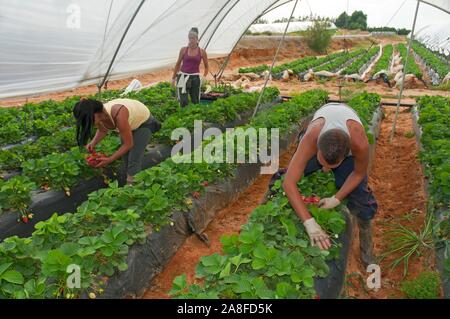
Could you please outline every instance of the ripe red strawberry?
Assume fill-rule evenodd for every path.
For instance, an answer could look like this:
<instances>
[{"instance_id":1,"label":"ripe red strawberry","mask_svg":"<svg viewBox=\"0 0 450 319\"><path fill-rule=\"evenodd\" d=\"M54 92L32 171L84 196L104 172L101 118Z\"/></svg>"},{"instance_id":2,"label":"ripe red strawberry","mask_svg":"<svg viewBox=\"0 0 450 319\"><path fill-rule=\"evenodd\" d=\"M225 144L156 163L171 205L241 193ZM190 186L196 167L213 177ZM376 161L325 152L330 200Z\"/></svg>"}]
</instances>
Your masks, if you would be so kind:
<instances>
[{"instance_id":1,"label":"ripe red strawberry","mask_svg":"<svg viewBox=\"0 0 450 319\"><path fill-rule=\"evenodd\" d=\"M92 154L86 157L86 161L89 166L94 167L99 164L98 158L104 157L108 157L103 153L96 153L95 151L91 153Z\"/></svg>"},{"instance_id":2,"label":"ripe red strawberry","mask_svg":"<svg viewBox=\"0 0 450 319\"><path fill-rule=\"evenodd\" d=\"M302 196L302 199L305 203L314 204L318 203L320 200L320 198L315 196L306 197Z\"/></svg>"},{"instance_id":3,"label":"ripe red strawberry","mask_svg":"<svg viewBox=\"0 0 450 319\"><path fill-rule=\"evenodd\" d=\"M205 181L201 184L205 187L207 187L209 184L209 182L207 181Z\"/></svg>"},{"instance_id":4,"label":"ripe red strawberry","mask_svg":"<svg viewBox=\"0 0 450 319\"><path fill-rule=\"evenodd\" d=\"M24 223L28 223L29 221L28 217L26 216L22 216L22 220Z\"/></svg>"}]
</instances>

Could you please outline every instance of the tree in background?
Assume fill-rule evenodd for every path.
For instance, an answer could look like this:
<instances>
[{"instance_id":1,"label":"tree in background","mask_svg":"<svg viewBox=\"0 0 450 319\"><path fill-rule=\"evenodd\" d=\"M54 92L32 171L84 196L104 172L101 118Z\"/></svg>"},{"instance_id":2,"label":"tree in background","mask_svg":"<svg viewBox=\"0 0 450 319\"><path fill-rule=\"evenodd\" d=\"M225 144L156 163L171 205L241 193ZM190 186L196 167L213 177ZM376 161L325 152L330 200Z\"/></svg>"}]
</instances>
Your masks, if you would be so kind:
<instances>
[{"instance_id":1,"label":"tree in background","mask_svg":"<svg viewBox=\"0 0 450 319\"><path fill-rule=\"evenodd\" d=\"M394 32L398 34L399 35L407 35L409 34L411 30L405 29L406 28L397 29L393 27L369 27L368 26L367 31L372 32Z\"/></svg>"},{"instance_id":2,"label":"tree in background","mask_svg":"<svg viewBox=\"0 0 450 319\"><path fill-rule=\"evenodd\" d=\"M347 27L349 23L349 17L346 12L342 12L344 13L341 13L337 19L336 18L335 24L337 28L347 28Z\"/></svg>"},{"instance_id":3,"label":"tree in background","mask_svg":"<svg viewBox=\"0 0 450 319\"><path fill-rule=\"evenodd\" d=\"M362 11L354 11L350 17L346 12L341 13L335 22L336 27L340 28L344 28L352 30L358 29L362 30L366 30L367 28L367 15Z\"/></svg>"},{"instance_id":4,"label":"tree in background","mask_svg":"<svg viewBox=\"0 0 450 319\"><path fill-rule=\"evenodd\" d=\"M349 29L355 30L354 29L366 30L367 28L367 15L362 11L354 11L351 16L349 22Z\"/></svg>"},{"instance_id":5,"label":"tree in background","mask_svg":"<svg viewBox=\"0 0 450 319\"><path fill-rule=\"evenodd\" d=\"M332 33L329 29L329 22L316 20L313 25L306 30L304 35L306 42L310 49L318 53L325 53L331 42Z\"/></svg>"}]
</instances>

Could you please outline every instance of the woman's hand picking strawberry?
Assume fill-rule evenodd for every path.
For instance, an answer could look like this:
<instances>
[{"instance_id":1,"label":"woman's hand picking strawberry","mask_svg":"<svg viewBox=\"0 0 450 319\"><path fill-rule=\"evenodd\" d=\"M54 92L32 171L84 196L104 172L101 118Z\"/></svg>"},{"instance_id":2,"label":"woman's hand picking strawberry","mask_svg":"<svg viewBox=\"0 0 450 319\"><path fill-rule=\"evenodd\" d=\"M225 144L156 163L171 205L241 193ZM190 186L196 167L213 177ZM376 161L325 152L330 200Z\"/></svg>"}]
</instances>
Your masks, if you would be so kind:
<instances>
[{"instance_id":1,"label":"woman's hand picking strawberry","mask_svg":"<svg viewBox=\"0 0 450 319\"><path fill-rule=\"evenodd\" d=\"M98 164L94 167L97 168L101 168L105 167L114 161L109 157L103 156L105 157L100 157L96 159Z\"/></svg>"}]
</instances>

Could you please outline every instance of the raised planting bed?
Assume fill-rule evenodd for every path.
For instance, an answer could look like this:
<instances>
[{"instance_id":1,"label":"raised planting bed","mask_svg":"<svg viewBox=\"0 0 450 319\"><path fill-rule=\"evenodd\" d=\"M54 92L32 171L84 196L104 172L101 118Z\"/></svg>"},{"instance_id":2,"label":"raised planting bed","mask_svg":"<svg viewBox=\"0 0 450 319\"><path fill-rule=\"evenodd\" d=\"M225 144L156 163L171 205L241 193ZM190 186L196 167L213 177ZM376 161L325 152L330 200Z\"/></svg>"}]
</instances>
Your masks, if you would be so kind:
<instances>
[{"instance_id":1,"label":"raised planting bed","mask_svg":"<svg viewBox=\"0 0 450 319\"><path fill-rule=\"evenodd\" d=\"M152 274L132 272L138 265L154 265L160 272L166 255L159 255L159 251L152 251L148 240L158 236L167 239L165 232L171 232L177 239L181 231L187 228L184 223L178 224L180 214L194 217L183 217L191 226L191 230L202 231L203 219L188 213L196 210L207 194L215 198L213 194L219 191L213 187L221 185L221 181L230 182L239 169L245 171L237 165L223 164L176 164L170 158L159 165L141 172L137 177L137 184L133 186L118 187L117 183L111 183L109 187L90 194L88 201L79 207L75 213L61 216L54 215L48 221L37 223L35 232L28 238L11 237L0 243L0 266L17 280L12 281L0 280L0 298L41 298L64 297L79 297L91 292L99 294L103 291L105 297L140 293L150 281ZM326 101L326 92L315 90L303 94L285 103L273 107L255 117L250 125L255 128L266 127L279 127L282 136L295 136L296 132L289 133L293 124L312 112ZM66 287L66 269L69 264L78 264L81 268L81 289L71 290ZM120 278L131 278L129 283L124 283ZM165 242L167 247L178 244L173 242ZM137 248L143 245L149 247L146 251ZM177 232L171 228L182 230Z\"/></svg>"},{"instance_id":2,"label":"raised planting bed","mask_svg":"<svg viewBox=\"0 0 450 319\"><path fill-rule=\"evenodd\" d=\"M379 46L375 46L368 51L364 54L360 56L356 59L353 62L340 72L341 75L348 75L355 74L362 75L364 72L371 64L378 55L380 48Z\"/></svg>"},{"instance_id":3,"label":"raised planting bed","mask_svg":"<svg viewBox=\"0 0 450 319\"><path fill-rule=\"evenodd\" d=\"M311 69L320 67L325 66L333 61L333 60L347 56L348 53L344 51L339 51L319 58L317 57L306 57L292 61L292 62L282 64L273 68L272 72L275 78L280 78L283 71L288 70L292 70L294 74L297 74L300 79L303 80L304 75ZM260 74L271 69L266 65L255 66L257 67L244 68L240 68L238 73L255 73Z\"/></svg>"},{"instance_id":4,"label":"raised planting bed","mask_svg":"<svg viewBox=\"0 0 450 319\"><path fill-rule=\"evenodd\" d=\"M344 52L344 54L334 59L328 63L319 66L314 68L313 70L314 72L325 71L335 73L343 69L348 65L349 65L356 59L363 54L364 54L365 50L363 49L359 49L354 51L348 52Z\"/></svg>"},{"instance_id":5,"label":"raised planting bed","mask_svg":"<svg viewBox=\"0 0 450 319\"><path fill-rule=\"evenodd\" d=\"M373 75L383 70L384 70L389 73L389 69L391 62L393 54L393 45L389 44L385 46L384 45L382 54L380 58L376 63L373 69L372 73Z\"/></svg>"},{"instance_id":6,"label":"raised planting bed","mask_svg":"<svg viewBox=\"0 0 450 319\"><path fill-rule=\"evenodd\" d=\"M43 112L45 115L47 111L43 111L53 106L55 111L62 110L66 112L59 115L69 119L70 127L61 127L65 122L46 120L42 126L52 133L48 134L42 134L38 136L31 137L29 141L14 145L10 145L4 149L0 154L0 172L4 175L12 175L8 171L20 170L23 165L27 165L32 159L39 159L51 154L68 152L71 148L76 146L75 131L75 123L72 113L72 109L75 103L79 101L79 97L73 97L60 102L55 102L44 104L41 109L36 107L41 105L39 104L34 108L36 113ZM152 115L158 120L162 122L170 115L176 112L179 108L179 104L173 96L175 92L169 83L161 83L150 88L143 89L138 92L131 92L123 97L136 99L147 105ZM100 147L104 151L116 148L119 142L116 134L112 134L101 143ZM120 97L120 91L105 91L102 96L110 99ZM13 110L20 113L27 106L17 109L7 109L6 111ZM31 124L25 121L20 128L21 129ZM97 96L89 96L93 99Z\"/></svg>"},{"instance_id":7,"label":"raised planting bed","mask_svg":"<svg viewBox=\"0 0 450 319\"><path fill-rule=\"evenodd\" d=\"M152 233L148 235L145 244L132 246L127 262L129 269L109 279L103 297L108 298L116 298L131 295L138 296L142 294L156 275L161 272L164 267L182 244L193 232L200 234L219 211L233 202L260 174L261 163L243 164L238 166L227 164L227 170L232 169L232 174L228 178L220 179L212 185L205 188L205 194L197 199L193 198L193 206L187 214L180 214L175 211L173 215L175 220L173 227L165 227L158 233ZM325 103L326 99L326 93L322 91L309 91L292 100L260 114L250 123L251 127L257 128L261 127L268 128L277 127L281 130L280 153L288 149L295 140L298 128L296 124L301 117ZM232 135L224 134L224 140L234 139Z\"/></svg>"},{"instance_id":8,"label":"raised planting bed","mask_svg":"<svg viewBox=\"0 0 450 319\"><path fill-rule=\"evenodd\" d=\"M421 150L420 154L420 158L426 178L425 185L428 202L428 208L429 214L433 214L434 218L433 234L435 245L435 255L437 267L440 273L445 299L450 298L450 184L449 180L450 168L450 136L448 128L448 124L450 120L450 99L445 97L437 96L425 96L418 99L417 105L413 110L413 116L414 130Z\"/></svg>"},{"instance_id":9,"label":"raised planting bed","mask_svg":"<svg viewBox=\"0 0 450 319\"><path fill-rule=\"evenodd\" d=\"M433 85L439 85L445 77L450 71L450 65L437 56L432 52L424 46L415 40L412 47L414 52L414 56L424 67L428 73L431 79Z\"/></svg>"},{"instance_id":10,"label":"raised planting bed","mask_svg":"<svg viewBox=\"0 0 450 319\"><path fill-rule=\"evenodd\" d=\"M407 69L402 71L406 73L404 74L412 74L416 76L416 78L421 79L423 75L422 72L416 63L413 54L412 55L410 51L409 55ZM399 43L396 47L397 51L401 54L402 59L403 64L406 60L407 52L407 47L403 44Z\"/></svg>"},{"instance_id":11,"label":"raised planting bed","mask_svg":"<svg viewBox=\"0 0 450 319\"><path fill-rule=\"evenodd\" d=\"M335 245L329 252L321 252L317 247L311 247L304 229L281 189L281 180L278 180L272 190L276 193L266 204L259 207L253 212L248 223L242 227L240 235L226 236L222 237L223 255L215 254L203 257L197 268L196 275L204 280L202 285L187 285L185 275L175 278L171 294L177 298L308 298L316 297L324 299L335 298L339 296L344 283L347 260L353 232L351 219L345 207L341 207L341 212L321 210L311 205L309 209L322 227L339 238L334 239ZM317 173L301 180L299 186L304 196L318 195L324 197L334 195L336 191L332 174ZM379 111L379 96L363 94L349 102L357 109L361 111L361 116L365 124L371 119L364 110ZM367 131L373 136L378 136L380 123L379 112L375 112L372 121L373 125L367 126Z\"/></svg>"},{"instance_id":12,"label":"raised planting bed","mask_svg":"<svg viewBox=\"0 0 450 319\"><path fill-rule=\"evenodd\" d=\"M352 220L344 205L332 211L319 209L313 204L309 204L309 209L319 224L330 233L334 246L328 251L323 251L310 245L308 236L281 188L282 180L278 180L272 188L273 194L266 203L253 211L248 222L243 226L239 235L223 236L221 240L223 253L203 257L196 269L196 277L202 279L202 284L187 284L186 275L176 277L170 294L176 298L222 298L231 299L242 298L246 299L263 298L319 298L324 299L339 298L345 278L347 260L353 234ZM336 194L334 179L331 173L316 172L300 181L298 186L304 196L315 196L326 197ZM363 95L349 102L362 111L361 116L366 124L371 117L366 114L365 109L378 110L380 98L375 95ZM376 113L373 117L375 126L368 126L367 130L374 136L378 136L379 124ZM367 103L356 104L364 98L368 99Z\"/></svg>"},{"instance_id":13,"label":"raised planting bed","mask_svg":"<svg viewBox=\"0 0 450 319\"><path fill-rule=\"evenodd\" d=\"M290 206L288 200L281 190L281 181L277 181L272 190L277 192L266 204L260 206L252 212L248 222L242 227L239 235L224 236L221 238L223 255L216 254L202 257L196 269L196 277L204 279L202 285L195 284L187 285L185 274L176 278L171 293L175 298L222 298L231 299L278 298L282 299L313 298L336 298L339 294L344 278L340 273L344 272L351 238L351 221L337 210L325 211L310 204L309 209L320 225L331 234L334 245L329 251L323 251L310 245L309 239L299 219ZM317 195L328 196L336 192L332 175L319 172L302 179L299 186L305 196Z\"/></svg>"},{"instance_id":14,"label":"raised planting bed","mask_svg":"<svg viewBox=\"0 0 450 319\"><path fill-rule=\"evenodd\" d=\"M172 213L188 213L193 207L193 200L201 197L207 185L231 177L237 166L223 163L176 164L170 157L159 165L139 173L134 186L118 187L117 183L112 183L109 187L90 194L89 199L72 214L68 213L62 216L53 215L48 221L37 223L35 232L28 238L11 237L0 243L0 265L4 265L4 269L21 278L13 283L6 281L0 281L0 297L30 298L35 297L63 297L69 292L79 296L86 292L101 292L100 284L106 276L114 278L114 274L128 269L128 263L137 260L129 249L134 244L143 240L170 225ZM252 122L252 127L278 127L284 135L293 123L325 102L327 93L320 91L313 91L303 94L291 103L284 103L271 108L255 117ZM81 266L82 289L74 291L66 287L66 266L74 263ZM134 273L143 283L146 279ZM107 282L112 285L116 280L112 279Z\"/></svg>"},{"instance_id":15,"label":"raised planting bed","mask_svg":"<svg viewBox=\"0 0 450 319\"><path fill-rule=\"evenodd\" d=\"M15 235L22 237L30 236L36 224L41 221L48 219L53 213L63 214L74 210L87 199L90 192L106 187L109 182L118 178L121 185L124 183L125 177L124 169L117 166L107 173L106 183L104 176L98 176L79 182L78 175L91 176L87 173L94 171L87 166L83 156L77 148L72 152L78 152L76 156L72 156L77 159L80 166L85 168L85 171L75 171L79 173L73 177L74 182L70 185L75 185L68 190L32 191L36 187L23 176L18 176L0 184L0 189L4 187L10 191L5 194L5 203L2 208L7 211L0 215L0 241L8 237ZM203 128L216 127L223 131L227 128L247 124L251 117L258 98L257 93L251 94L241 94L217 101L210 105L206 111L203 106L193 106L182 110L168 117L164 123L157 139L166 143L148 147L143 160L143 169L149 168L156 165L170 157L172 146L175 142L170 139L171 131L178 127L185 127L193 131L193 124L196 119L205 121ZM278 94L278 89L268 88L265 94L261 108L263 110L281 102L281 99L275 98ZM59 179L59 175L74 158L67 158L61 162L56 159L49 163L55 163L55 182ZM29 212L33 212L33 219L25 217L26 224L16 221L21 216L28 216ZM20 192L20 197L17 201L18 192ZM112 152L116 146L106 153ZM47 172L51 177L52 171ZM58 166L64 169L57 170ZM205 120L218 122L212 123ZM63 179L61 183L67 180Z\"/></svg>"}]
</instances>

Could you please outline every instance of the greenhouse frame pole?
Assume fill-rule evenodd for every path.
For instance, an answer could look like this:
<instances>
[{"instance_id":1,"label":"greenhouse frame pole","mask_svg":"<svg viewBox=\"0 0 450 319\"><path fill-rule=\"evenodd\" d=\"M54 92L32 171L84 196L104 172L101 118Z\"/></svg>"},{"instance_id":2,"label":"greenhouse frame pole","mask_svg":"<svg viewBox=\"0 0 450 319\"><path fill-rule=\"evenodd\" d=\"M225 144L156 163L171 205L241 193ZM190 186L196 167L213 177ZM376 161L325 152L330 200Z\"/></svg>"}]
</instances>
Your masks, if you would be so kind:
<instances>
[{"instance_id":1,"label":"greenhouse frame pole","mask_svg":"<svg viewBox=\"0 0 450 319\"><path fill-rule=\"evenodd\" d=\"M218 29L223 21L234 8L240 1L241 0L237 0L227 11L224 15L220 20L216 27L209 38L204 48L205 52L215 34Z\"/></svg>"},{"instance_id":2,"label":"greenhouse frame pole","mask_svg":"<svg viewBox=\"0 0 450 319\"><path fill-rule=\"evenodd\" d=\"M270 68L263 87L261 91L255 108L253 113L252 118L253 119L257 112L263 95L268 82L272 74L272 71L280 50L283 43L289 26L295 10L299 0L296 0L293 7L290 17L288 21L284 32L282 38L279 43L277 50L275 54Z\"/></svg>"},{"instance_id":3,"label":"greenhouse frame pole","mask_svg":"<svg viewBox=\"0 0 450 319\"><path fill-rule=\"evenodd\" d=\"M226 67L228 63L232 53L236 47L239 42L253 23L264 15L274 10L279 7L284 5L294 0L288 0L283 3L279 4L272 8L273 4L259 15L251 22L238 39L233 46L233 47L219 70L217 78L219 79L221 78Z\"/></svg>"},{"instance_id":4,"label":"greenhouse frame pole","mask_svg":"<svg viewBox=\"0 0 450 319\"><path fill-rule=\"evenodd\" d=\"M409 58L415 29L418 12L419 8L420 2L421 1L417 0L417 3L414 18L411 34L408 44L407 52L403 69L402 80L401 79L400 91L397 104L396 109L395 115L391 132L390 139L391 144L395 133L396 125L398 117L399 109L402 96L404 88L404 84L407 68Z\"/></svg>"},{"instance_id":5,"label":"greenhouse frame pole","mask_svg":"<svg viewBox=\"0 0 450 319\"><path fill-rule=\"evenodd\" d=\"M99 94L100 96L102 86L104 85L110 72L114 62L120 49L123 42L127 33L139 11L146 0L141 0L141 2L130 20L125 30L117 47L108 67L107 71L104 76L103 80L101 82L98 86Z\"/></svg>"},{"instance_id":6,"label":"greenhouse frame pole","mask_svg":"<svg viewBox=\"0 0 450 319\"><path fill-rule=\"evenodd\" d=\"M232 0L228 0L221 8L216 14L212 20L209 23L205 29L202 33L199 39L199 43L201 41L203 37L206 33L210 27L219 15Z\"/></svg>"}]
</instances>

